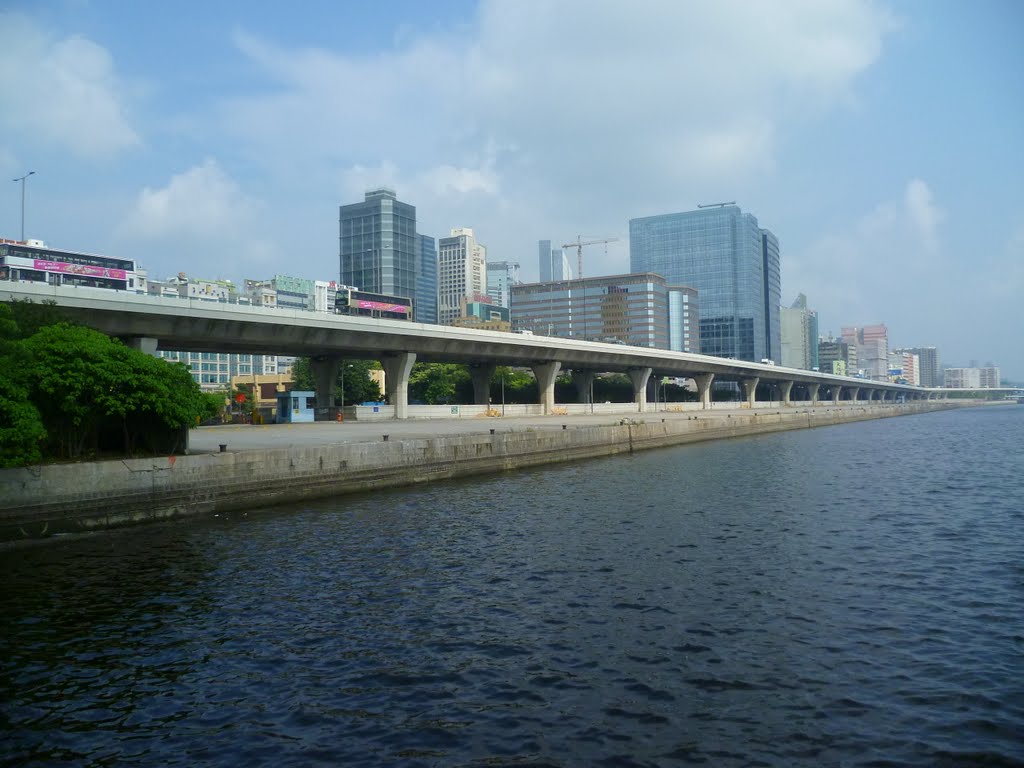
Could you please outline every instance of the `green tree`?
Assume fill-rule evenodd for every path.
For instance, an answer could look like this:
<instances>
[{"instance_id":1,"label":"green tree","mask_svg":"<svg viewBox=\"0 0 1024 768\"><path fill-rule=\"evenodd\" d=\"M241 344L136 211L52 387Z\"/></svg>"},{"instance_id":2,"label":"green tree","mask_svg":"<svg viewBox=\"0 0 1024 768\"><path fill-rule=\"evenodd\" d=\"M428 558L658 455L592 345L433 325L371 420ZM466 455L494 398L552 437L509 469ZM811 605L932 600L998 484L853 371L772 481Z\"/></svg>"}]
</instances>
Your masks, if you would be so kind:
<instances>
[{"instance_id":1,"label":"green tree","mask_svg":"<svg viewBox=\"0 0 1024 768\"><path fill-rule=\"evenodd\" d=\"M206 410L200 390L185 367L147 355L93 330L60 323L41 329L23 342L29 357L30 398L38 410L48 434L50 454L65 458L74 458L119 444L123 451L177 449L183 431L195 424Z\"/></svg>"},{"instance_id":2,"label":"green tree","mask_svg":"<svg viewBox=\"0 0 1024 768\"><path fill-rule=\"evenodd\" d=\"M334 402L350 405L366 402L375 402L381 400L382 396L379 385L370 376L371 371L380 369L380 365L376 361L351 359L341 361L335 383ZM310 358L298 358L291 371L295 390L315 390L315 381L312 371Z\"/></svg>"},{"instance_id":3,"label":"green tree","mask_svg":"<svg viewBox=\"0 0 1024 768\"><path fill-rule=\"evenodd\" d=\"M12 319L17 326L17 338L27 338L33 335L42 328L63 322L74 325L64 318L62 313L54 301L48 300L36 303L29 299L13 300L7 303Z\"/></svg>"},{"instance_id":4,"label":"green tree","mask_svg":"<svg viewBox=\"0 0 1024 768\"><path fill-rule=\"evenodd\" d=\"M42 459L42 445L46 438L46 431L38 411L31 401L28 384L27 354L19 340L22 335L15 317L14 308L8 304L0 304L0 467L10 467L36 463Z\"/></svg>"},{"instance_id":5,"label":"green tree","mask_svg":"<svg viewBox=\"0 0 1024 768\"><path fill-rule=\"evenodd\" d=\"M200 417L200 423L223 419L226 405L225 402L230 395L225 391L217 392L202 392L203 411Z\"/></svg>"},{"instance_id":6,"label":"green tree","mask_svg":"<svg viewBox=\"0 0 1024 768\"><path fill-rule=\"evenodd\" d=\"M464 365L436 363L415 363L410 374L409 389L410 400L417 400L430 404L448 403L465 399L466 390L472 386L470 374Z\"/></svg>"},{"instance_id":7,"label":"green tree","mask_svg":"<svg viewBox=\"0 0 1024 768\"><path fill-rule=\"evenodd\" d=\"M28 387L17 377L11 375L15 370L13 366L8 365L12 358L8 356L0 356L0 467L12 467L38 463L42 458L42 446L47 436L40 414L30 400Z\"/></svg>"}]
</instances>

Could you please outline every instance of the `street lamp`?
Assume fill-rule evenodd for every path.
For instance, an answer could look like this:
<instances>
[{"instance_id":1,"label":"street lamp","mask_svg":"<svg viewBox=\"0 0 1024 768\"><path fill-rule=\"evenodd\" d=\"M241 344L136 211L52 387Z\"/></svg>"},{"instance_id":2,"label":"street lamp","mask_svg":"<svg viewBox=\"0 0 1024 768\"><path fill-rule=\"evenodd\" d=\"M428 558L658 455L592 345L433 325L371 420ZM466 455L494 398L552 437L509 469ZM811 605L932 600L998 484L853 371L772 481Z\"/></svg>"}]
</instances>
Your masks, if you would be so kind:
<instances>
[{"instance_id":1,"label":"street lamp","mask_svg":"<svg viewBox=\"0 0 1024 768\"><path fill-rule=\"evenodd\" d=\"M28 177L35 174L34 170L29 172L21 177L13 179L14 182L20 182L21 186L21 242L25 242L25 182Z\"/></svg>"}]
</instances>

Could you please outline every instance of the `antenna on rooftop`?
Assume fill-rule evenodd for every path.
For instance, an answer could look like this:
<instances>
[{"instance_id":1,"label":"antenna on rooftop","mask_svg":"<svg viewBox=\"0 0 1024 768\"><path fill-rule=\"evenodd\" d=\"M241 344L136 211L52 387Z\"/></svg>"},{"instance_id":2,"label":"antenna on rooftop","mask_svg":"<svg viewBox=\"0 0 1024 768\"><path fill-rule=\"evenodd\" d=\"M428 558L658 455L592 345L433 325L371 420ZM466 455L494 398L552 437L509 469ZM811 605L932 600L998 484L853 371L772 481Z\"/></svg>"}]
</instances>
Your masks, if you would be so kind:
<instances>
[{"instance_id":1,"label":"antenna on rooftop","mask_svg":"<svg viewBox=\"0 0 1024 768\"><path fill-rule=\"evenodd\" d=\"M731 201L727 202L723 202L708 204L698 204L696 208L701 209L715 207L723 207L736 204L736 201Z\"/></svg>"}]
</instances>

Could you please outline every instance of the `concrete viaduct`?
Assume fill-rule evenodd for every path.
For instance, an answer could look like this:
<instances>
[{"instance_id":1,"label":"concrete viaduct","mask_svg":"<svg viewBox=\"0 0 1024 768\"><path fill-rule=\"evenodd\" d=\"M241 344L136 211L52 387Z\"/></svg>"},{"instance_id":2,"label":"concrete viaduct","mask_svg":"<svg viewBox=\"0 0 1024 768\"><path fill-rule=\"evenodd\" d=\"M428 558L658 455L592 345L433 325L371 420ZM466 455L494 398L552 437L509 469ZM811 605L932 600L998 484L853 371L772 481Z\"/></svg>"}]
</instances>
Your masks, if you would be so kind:
<instances>
[{"instance_id":1,"label":"concrete viaduct","mask_svg":"<svg viewBox=\"0 0 1024 768\"><path fill-rule=\"evenodd\" d=\"M626 372L632 381L635 401L642 412L647 403L647 385L652 375L693 378L705 409L710 406L712 381L738 382L751 408L755 403L758 383L776 386L783 404L789 406L795 387L811 402L848 400L887 401L945 398L944 391L666 350L399 321L149 295L102 289L21 282L0 282L0 301L26 300L55 303L67 318L124 340L149 354L161 350L305 356L312 358L318 408L330 406L333 384L343 358L379 359L385 371L387 395L398 419L408 418L408 379L414 362L455 362L469 365L476 404L488 403L490 382L498 364L532 368L546 415L554 410L554 384L559 371L570 370L581 402L589 402L593 377L600 372Z\"/></svg>"}]
</instances>

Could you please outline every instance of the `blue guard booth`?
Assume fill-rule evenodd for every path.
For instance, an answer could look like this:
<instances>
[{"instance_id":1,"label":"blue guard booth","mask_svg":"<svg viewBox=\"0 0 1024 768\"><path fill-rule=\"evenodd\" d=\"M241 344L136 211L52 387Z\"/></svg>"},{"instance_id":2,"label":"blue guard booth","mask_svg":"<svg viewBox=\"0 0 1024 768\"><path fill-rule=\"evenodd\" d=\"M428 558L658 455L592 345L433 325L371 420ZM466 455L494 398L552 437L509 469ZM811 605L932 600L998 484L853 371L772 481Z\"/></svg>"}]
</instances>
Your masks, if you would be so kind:
<instances>
[{"instance_id":1,"label":"blue guard booth","mask_svg":"<svg viewBox=\"0 0 1024 768\"><path fill-rule=\"evenodd\" d=\"M314 391L277 392L277 402L276 423L314 422L315 395Z\"/></svg>"}]
</instances>

